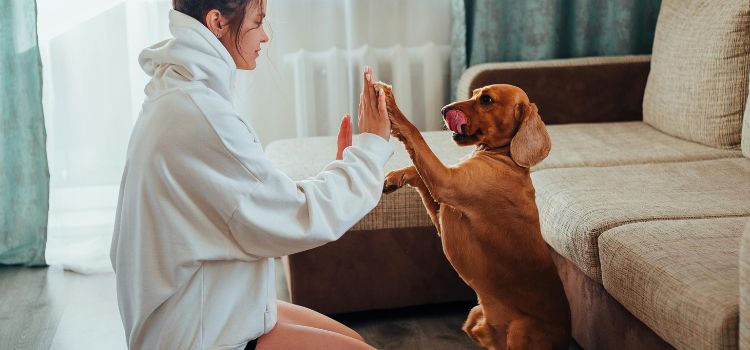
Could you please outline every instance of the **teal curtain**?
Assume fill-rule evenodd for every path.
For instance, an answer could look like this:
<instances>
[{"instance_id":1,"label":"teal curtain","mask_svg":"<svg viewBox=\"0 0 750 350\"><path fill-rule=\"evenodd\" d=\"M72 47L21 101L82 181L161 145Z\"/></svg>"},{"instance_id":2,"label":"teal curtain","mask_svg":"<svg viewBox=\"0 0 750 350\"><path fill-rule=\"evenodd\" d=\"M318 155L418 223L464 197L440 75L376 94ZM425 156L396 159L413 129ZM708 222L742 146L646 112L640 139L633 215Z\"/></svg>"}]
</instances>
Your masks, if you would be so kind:
<instances>
[{"instance_id":1,"label":"teal curtain","mask_svg":"<svg viewBox=\"0 0 750 350\"><path fill-rule=\"evenodd\" d=\"M46 152L46 134L42 106L42 71L38 45L36 21L37 12L35 0L1 0L0 5L0 113L0 264L13 265L44 266L49 200L49 173Z\"/></svg>"},{"instance_id":2,"label":"teal curtain","mask_svg":"<svg viewBox=\"0 0 750 350\"><path fill-rule=\"evenodd\" d=\"M473 65L490 62L536 60L558 58L639 54L651 53L655 27L661 0L452 0L452 10L453 14L451 71L454 91L457 80L466 68Z\"/></svg>"}]
</instances>

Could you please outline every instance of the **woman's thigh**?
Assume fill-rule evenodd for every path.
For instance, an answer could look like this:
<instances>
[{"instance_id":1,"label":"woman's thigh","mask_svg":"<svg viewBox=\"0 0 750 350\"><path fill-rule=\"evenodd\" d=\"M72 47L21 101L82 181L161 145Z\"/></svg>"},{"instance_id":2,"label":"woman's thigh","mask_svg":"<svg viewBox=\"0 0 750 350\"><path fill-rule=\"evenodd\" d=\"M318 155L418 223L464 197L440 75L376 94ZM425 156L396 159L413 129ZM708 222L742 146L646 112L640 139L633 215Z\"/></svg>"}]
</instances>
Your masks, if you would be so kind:
<instances>
[{"instance_id":1,"label":"woman's thigh","mask_svg":"<svg viewBox=\"0 0 750 350\"><path fill-rule=\"evenodd\" d=\"M278 301L278 322L283 323L302 325L325 330L337 333L362 341L364 340L359 334L350 328L322 314L310 309L300 306L281 301Z\"/></svg>"},{"instance_id":2,"label":"woman's thigh","mask_svg":"<svg viewBox=\"0 0 750 350\"><path fill-rule=\"evenodd\" d=\"M340 350L375 350L362 341L331 331L307 326L279 322L270 332L262 336L258 339L257 350L274 350L278 349L301 350L317 350L321 349Z\"/></svg>"}]
</instances>

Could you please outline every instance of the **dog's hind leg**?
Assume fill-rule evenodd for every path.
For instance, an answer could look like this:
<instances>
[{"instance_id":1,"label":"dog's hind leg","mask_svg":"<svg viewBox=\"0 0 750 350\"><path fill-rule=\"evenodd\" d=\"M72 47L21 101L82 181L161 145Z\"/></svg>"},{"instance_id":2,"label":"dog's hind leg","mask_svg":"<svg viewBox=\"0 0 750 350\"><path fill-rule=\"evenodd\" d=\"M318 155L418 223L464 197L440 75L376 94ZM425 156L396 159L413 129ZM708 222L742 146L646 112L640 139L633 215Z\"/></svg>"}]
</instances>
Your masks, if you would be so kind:
<instances>
[{"instance_id":1,"label":"dog's hind leg","mask_svg":"<svg viewBox=\"0 0 750 350\"><path fill-rule=\"evenodd\" d=\"M492 325L485 316L483 307L480 305L476 305L470 312L462 328L475 342L485 348L495 350L502 350L506 349L506 341L503 330L500 329Z\"/></svg>"},{"instance_id":2,"label":"dog's hind leg","mask_svg":"<svg viewBox=\"0 0 750 350\"><path fill-rule=\"evenodd\" d=\"M508 326L507 339L507 350L564 350L569 348L570 336L563 330L550 324L538 321L531 318L514 319Z\"/></svg>"},{"instance_id":3,"label":"dog's hind leg","mask_svg":"<svg viewBox=\"0 0 750 350\"><path fill-rule=\"evenodd\" d=\"M483 311L481 305L478 305L472 308L462 328L464 332L468 334L476 343L479 343L480 341L474 330L480 322L484 323L484 316Z\"/></svg>"}]
</instances>

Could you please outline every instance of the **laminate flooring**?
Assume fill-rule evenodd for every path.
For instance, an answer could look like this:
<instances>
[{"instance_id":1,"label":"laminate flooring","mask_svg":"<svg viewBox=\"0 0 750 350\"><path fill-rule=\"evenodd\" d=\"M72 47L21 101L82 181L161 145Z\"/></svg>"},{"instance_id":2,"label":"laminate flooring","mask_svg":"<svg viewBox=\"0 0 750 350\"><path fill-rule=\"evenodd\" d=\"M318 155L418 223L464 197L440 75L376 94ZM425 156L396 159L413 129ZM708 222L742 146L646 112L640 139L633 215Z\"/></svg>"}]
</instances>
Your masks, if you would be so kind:
<instances>
[{"instance_id":1,"label":"laminate flooring","mask_svg":"<svg viewBox=\"0 0 750 350\"><path fill-rule=\"evenodd\" d=\"M57 265L46 268L0 267L0 350L50 349L59 350L111 349L116 350L126 349L124 335L116 301L114 274L84 275L65 271ZM480 349L461 331L460 327L473 304L455 303L414 307L395 310L372 311L338 315L333 317L359 332L367 342L379 349L426 349L443 350ZM277 289L281 300L289 300L282 268L277 268ZM580 350L576 344L571 344L570 350Z\"/></svg>"}]
</instances>

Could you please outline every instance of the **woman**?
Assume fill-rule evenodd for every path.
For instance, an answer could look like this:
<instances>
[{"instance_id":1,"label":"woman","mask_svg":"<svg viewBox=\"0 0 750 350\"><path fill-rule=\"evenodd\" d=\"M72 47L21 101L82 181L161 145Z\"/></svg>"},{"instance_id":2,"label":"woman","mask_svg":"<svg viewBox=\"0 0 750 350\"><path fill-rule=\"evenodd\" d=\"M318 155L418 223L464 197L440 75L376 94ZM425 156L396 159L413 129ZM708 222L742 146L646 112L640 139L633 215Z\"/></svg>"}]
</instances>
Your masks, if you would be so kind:
<instances>
[{"instance_id":1,"label":"woman","mask_svg":"<svg viewBox=\"0 0 750 350\"><path fill-rule=\"evenodd\" d=\"M276 301L273 258L309 249L335 240L373 208L381 196L384 166L394 151L388 141L390 128L383 95L377 96L372 87L372 69L366 69L358 121L362 133L351 148L351 118L344 116L339 137L339 160L331 162L316 178L294 183L266 159L253 129L240 118L231 103L231 82L237 69L254 70L261 44L269 40L263 28L266 0L174 0L169 25L174 38L145 49L138 58L145 72L151 76L141 114L132 134L120 190L111 257L117 280L118 301L129 347L135 349L344 349L371 349L356 332L333 320L308 309Z\"/></svg>"}]
</instances>

